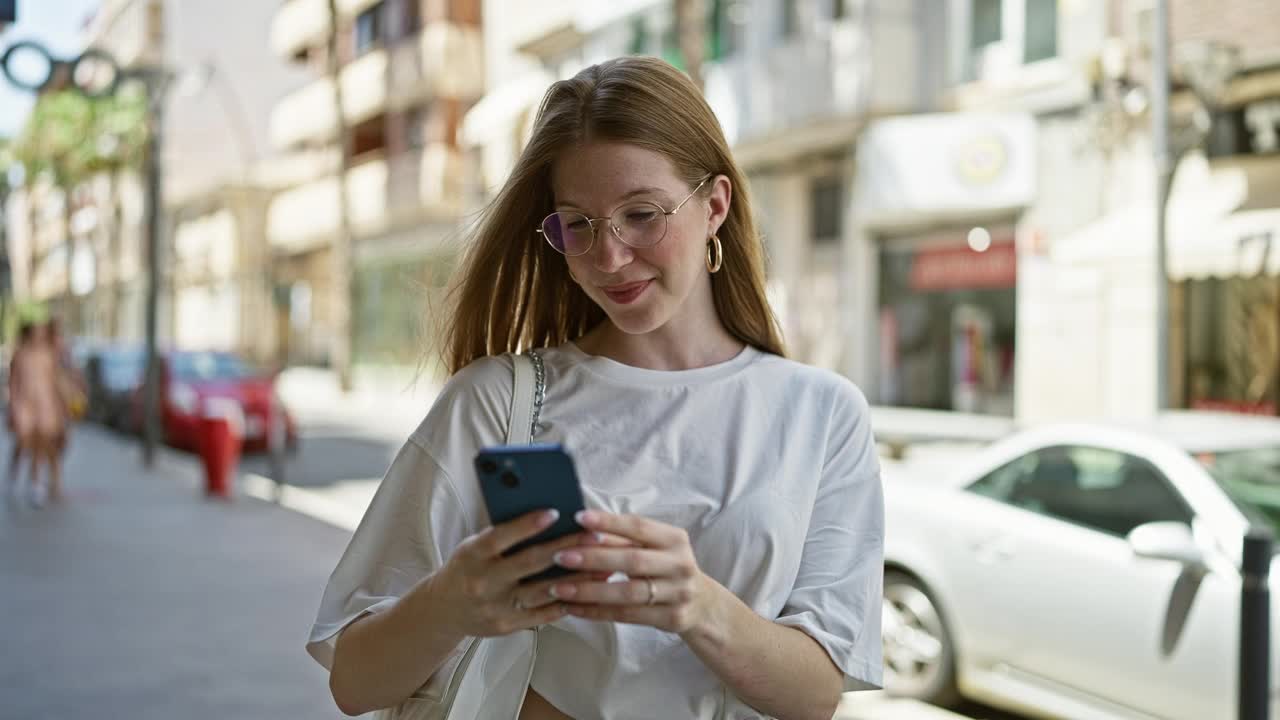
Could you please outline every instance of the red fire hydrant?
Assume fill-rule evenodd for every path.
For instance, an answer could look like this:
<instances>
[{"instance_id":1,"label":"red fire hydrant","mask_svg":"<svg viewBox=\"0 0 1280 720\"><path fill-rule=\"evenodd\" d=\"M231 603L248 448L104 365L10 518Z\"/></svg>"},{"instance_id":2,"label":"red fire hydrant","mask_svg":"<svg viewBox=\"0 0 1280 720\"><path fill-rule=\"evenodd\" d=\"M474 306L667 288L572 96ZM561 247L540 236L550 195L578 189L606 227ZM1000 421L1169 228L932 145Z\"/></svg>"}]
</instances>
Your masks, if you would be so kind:
<instances>
[{"instance_id":1,"label":"red fire hydrant","mask_svg":"<svg viewBox=\"0 0 1280 720\"><path fill-rule=\"evenodd\" d=\"M201 431L199 447L206 477L206 496L231 500L234 495L234 480L241 452L243 419L241 407L234 400L222 398L212 398L206 401L200 424Z\"/></svg>"}]
</instances>

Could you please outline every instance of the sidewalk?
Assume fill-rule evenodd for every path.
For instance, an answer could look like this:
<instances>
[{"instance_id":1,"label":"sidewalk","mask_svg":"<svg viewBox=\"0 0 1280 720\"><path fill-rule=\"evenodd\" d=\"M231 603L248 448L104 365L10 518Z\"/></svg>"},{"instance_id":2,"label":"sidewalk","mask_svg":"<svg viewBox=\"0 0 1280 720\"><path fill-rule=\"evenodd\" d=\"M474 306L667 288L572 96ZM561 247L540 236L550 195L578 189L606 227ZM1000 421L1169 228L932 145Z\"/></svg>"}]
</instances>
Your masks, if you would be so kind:
<instances>
[{"instance_id":1,"label":"sidewalk","mask_svg":"<svg viewBox=\"0 0 1280 720\"><path fill-rule=\"evenodd\" d=\"M190 458L161 450L155 471L143 472L136 444L91 426L80 426L72 436L65 481L69 503L36 511L21 502L0 501L0 617L4 618L4 650L0 655L0 716L7 718L256 719L341 717L328 695L326 673L305 655L303 644L328 574L347 541L348 533L296 513L247 498L230 503L203 499L197 467ZM8 457L9 437L0 437L0 457Z\"/></svg>"}]
</instances>

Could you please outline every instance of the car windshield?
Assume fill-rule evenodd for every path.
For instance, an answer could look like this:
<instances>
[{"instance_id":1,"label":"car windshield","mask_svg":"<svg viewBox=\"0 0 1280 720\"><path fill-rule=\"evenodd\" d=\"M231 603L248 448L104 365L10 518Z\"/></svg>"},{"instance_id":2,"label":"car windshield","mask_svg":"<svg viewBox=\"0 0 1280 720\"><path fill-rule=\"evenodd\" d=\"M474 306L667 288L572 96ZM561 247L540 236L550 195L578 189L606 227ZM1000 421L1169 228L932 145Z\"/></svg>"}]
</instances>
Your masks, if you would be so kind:
<instances>
[{"instance_id":1,"label":"car windshield","mask_svg":"<svg viewBox=\"0 0 1280 720\"><path fill-rule=\"evenodd\" d=\"M239 357L228 353L202 352L178 353L171 357L172 372L176 378L186 381L212 381L235 380L257 377L260 373Z\"/></svg>"},{"instance_id":2,"label":"car windshield","mask_svg":"<svg viewBox=\"0 0 1280 720\"><path fill-rule=\"evenodd\" d=\"M1195 456L1207 469L1229 496L1253 522L1269 526L1273 532L1280 533L1280 448L1262 448L1256 449L1226 451L1215 453L1200 453Z\"/></svg>"},{"instance_id":3,"label":"car windshield","mask_svg":"<svg viewBox=\"0 0 1280 720\"><path fill-rule=\"evenodd\" d=\"M122 351L105 354L102 358L102 369L104 386L115 389L130 389L136 387L142 383L143 372L145 363L143 353Z\"/></svg>"}]
</instances>

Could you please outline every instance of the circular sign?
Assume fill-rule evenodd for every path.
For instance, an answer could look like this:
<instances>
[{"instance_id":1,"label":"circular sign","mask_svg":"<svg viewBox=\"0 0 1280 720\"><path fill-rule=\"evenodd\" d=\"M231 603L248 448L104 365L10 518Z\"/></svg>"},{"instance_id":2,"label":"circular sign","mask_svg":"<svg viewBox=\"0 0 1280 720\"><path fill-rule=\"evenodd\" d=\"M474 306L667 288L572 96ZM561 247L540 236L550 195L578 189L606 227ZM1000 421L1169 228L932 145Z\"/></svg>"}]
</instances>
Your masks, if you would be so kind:
<instances>
[{"instance_id":1,"label":"circular sign","mask_svg":"<svg viewBox=\"0 0 1280 720\"><path fill-rule=\"evenodd\" d=\"M985 185L993 182L1001 176L1007 167L1009 152L1004 140L999 134L989 133L974 138L961 146L956 152L955 162L957 172L961 179L971 184Z\"/></svg>"}]
</instances>

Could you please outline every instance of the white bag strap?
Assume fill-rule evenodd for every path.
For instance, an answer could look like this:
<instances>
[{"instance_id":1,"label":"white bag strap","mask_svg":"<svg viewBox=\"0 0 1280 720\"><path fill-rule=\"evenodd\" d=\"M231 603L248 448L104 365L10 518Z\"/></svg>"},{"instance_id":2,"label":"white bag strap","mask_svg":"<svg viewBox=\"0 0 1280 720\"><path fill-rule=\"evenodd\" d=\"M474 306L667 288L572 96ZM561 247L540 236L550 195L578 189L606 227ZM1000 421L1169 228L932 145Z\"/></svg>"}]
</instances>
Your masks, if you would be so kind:
<instances>
[{"instance_id":1,"label":"white bag strap","mask_svg":"<svg viewBox=\"0 0 1280 720\"><path fill-rule=\"evenodd\" d=\"M536 352L531 351L527 354L512 354L513 366L513 391L506 438L507 445L526 444L530 443L538 421L545 391L545 372L542 359Z\"/></svg>"}]
</instances>

